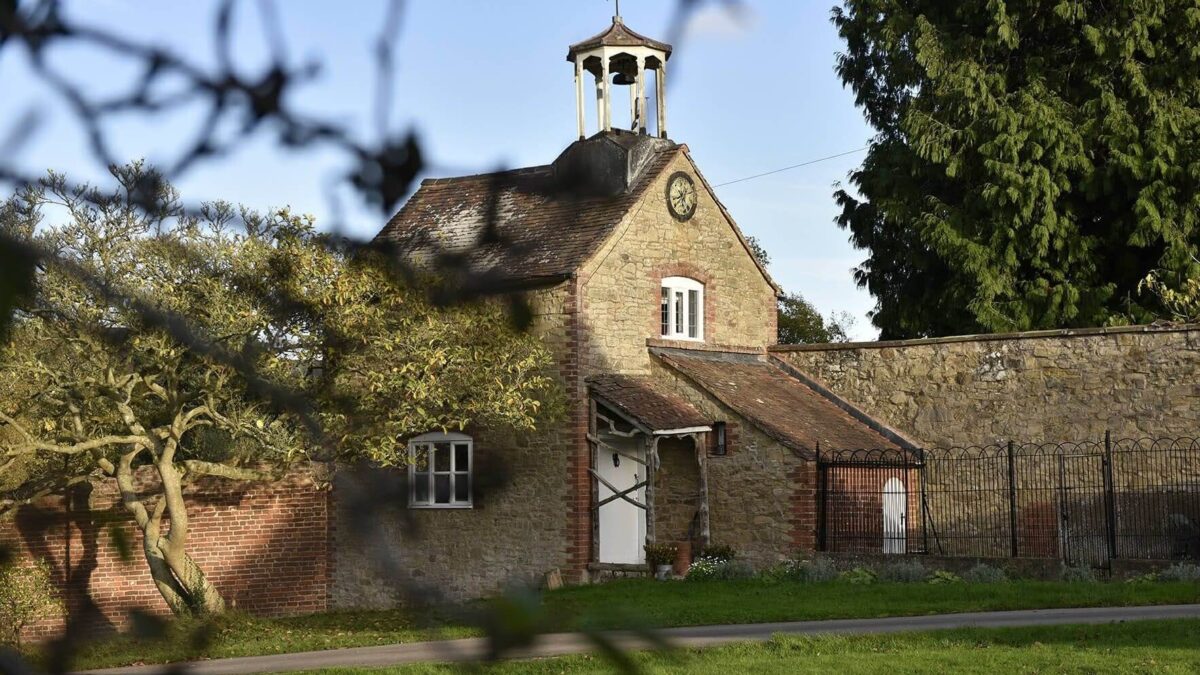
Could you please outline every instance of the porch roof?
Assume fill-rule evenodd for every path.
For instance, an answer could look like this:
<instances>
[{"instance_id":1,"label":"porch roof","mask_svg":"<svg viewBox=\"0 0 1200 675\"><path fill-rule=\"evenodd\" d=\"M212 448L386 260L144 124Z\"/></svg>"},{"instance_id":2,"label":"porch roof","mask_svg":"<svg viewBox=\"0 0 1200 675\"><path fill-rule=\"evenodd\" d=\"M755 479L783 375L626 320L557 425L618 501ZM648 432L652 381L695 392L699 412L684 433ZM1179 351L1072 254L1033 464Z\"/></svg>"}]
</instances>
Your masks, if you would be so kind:
<instances>
[{"instance_id":1,"label":"porch roof","mask_svg":"<svg viewBox=\"0 0 1200 675\"><path fill-rule=\"evenodd\" d=\"M593 395L648 431L656 433L710 428L712 421L703 416L693 405L677 395L662 390L647 377L615 374L604 374L587 378L587 383Z\"/></svg>"},{"instance_id":2,"label":"porch roof","mask_svg":"<svg viewBox=\"0 0 1200 675\"><path fill-rule=\"evenodd\" d=\"M670 367L748 420L763 432L811 460L819 447L834 449L913 447L909 441L802 374L794 371L775 360L752 354L695 351L678 349L655 348L651 351Z\"/></svg>"}]
</instances>

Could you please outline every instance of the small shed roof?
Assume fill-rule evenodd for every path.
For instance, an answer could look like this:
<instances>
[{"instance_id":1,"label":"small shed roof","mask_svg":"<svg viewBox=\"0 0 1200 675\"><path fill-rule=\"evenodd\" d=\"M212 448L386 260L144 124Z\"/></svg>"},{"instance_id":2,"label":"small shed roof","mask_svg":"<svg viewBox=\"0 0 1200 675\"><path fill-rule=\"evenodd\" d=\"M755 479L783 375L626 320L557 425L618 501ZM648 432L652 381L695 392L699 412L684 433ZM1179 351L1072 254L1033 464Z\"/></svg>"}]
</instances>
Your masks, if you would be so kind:
<instances>
[{"instance_id":1,"label":"small shed roof","mask_svg":"<svg viewBox=\"0 0 1200 675\"><path fill-rule=\"evenodd\" d=\"M892 448L905 444L882 424L868 418L860 411L850 412L850 406L826 391L819 390L811 383L794 376L776 363L757 355L655 348L653 352L667 365L685 376L725 405L746 418L766 434L812 459L818 447L833 449L864 448Z\"/></svg>"},{"instance_id":2,"label":"small shed roof","mask_svg":"<svg viewBox=\"0 0 1200 675\"><path fill-rule=\"evenodd\" d=\"M678 395L663 390L646 377L629 375L605 374L588 378L587 383L593 395L639 425L652 432L664 432L687 429L706 428L711 427L711 421L690 403Z\"/></svg>"}]
</instances>

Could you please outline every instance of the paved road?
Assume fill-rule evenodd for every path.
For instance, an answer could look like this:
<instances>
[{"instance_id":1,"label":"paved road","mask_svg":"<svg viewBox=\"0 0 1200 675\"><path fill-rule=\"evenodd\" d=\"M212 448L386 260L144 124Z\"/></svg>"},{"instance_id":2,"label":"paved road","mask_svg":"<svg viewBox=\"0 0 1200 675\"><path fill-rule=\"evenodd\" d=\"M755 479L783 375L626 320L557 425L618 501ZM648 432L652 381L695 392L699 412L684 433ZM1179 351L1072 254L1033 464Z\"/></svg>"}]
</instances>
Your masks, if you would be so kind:
<instances>
[{"instance_id":1,"label":"paved road","mask_svg":"<svg viewBox=\"0 0 1200 675\"><path fill-rule=\"evenodd\" d=\"M863 634L945 629L965 627L1010 627L1064 624L1092 624L1155 619L1200 618L1200 604L1163 606L1059 609L949 614L909 617L707 626L663 629L656 635L674 647L706 647L742 641L765 641L777 634ZM430 661L471 661L483 658L487 652L486 640L479 638L437 641L288 654L208 660L188 664L185 672L191 675L226 675L291 671L338 667L379 667ZM550 657L591 651L591 644L578 633L545 634L531 647L511 656L515 658ZM87 672L97 675L148 675L168 672L163 666L137 666ZM623 649L644 649L654 647L643 638L627 633L616 632L608 634Z\"/></svg>"}]
</instances>

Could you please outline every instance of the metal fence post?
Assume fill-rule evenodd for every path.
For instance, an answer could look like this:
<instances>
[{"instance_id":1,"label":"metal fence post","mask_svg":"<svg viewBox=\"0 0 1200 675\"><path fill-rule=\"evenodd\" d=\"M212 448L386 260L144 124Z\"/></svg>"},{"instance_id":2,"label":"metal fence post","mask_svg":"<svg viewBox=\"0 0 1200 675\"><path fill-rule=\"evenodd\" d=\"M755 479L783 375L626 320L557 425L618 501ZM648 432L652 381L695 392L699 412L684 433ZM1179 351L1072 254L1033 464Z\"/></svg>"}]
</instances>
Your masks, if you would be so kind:
<instances>
[{"instance_id":1,"label":"metal fence post","mask_svg":"<svg viewBox=\"0 0 1200 675\"><path fill-rule=\"evenodd\" d=\"M1011 557L1015 558L1019 556L1018 533L1018 521L1016 497L1016 486L1015 453L1014 443L1011 439L1007 445L1007 458L1009 493L1009 510Z\"/></svg>"},{"instance_id":2,"label":"metal fence post","mask_svg":"<svg viewBox=\"0 0 1200 675\"><path fill-rule=\"evenodd\" d=\"M1105 451L1103 462L1105 497L1106 525L1109 554L1110 560L1118 558L1116 531L1115 488L1111 434L1111 430L1106 430L1105 437Z\"/></svg>"},{"instance_id":3,"label":"metal fence post","mask_svg":"<svg viewBox=\"0 0 1200 675\"><path fill-rule=\"evenodd\" d=\"M818 483L817 490L818 494L817 501L817 548L821 551L827 551L827 475L828 467L821 461L821 451L819 441L816 446L816 466Z\"/></svg>"}]
</instances>

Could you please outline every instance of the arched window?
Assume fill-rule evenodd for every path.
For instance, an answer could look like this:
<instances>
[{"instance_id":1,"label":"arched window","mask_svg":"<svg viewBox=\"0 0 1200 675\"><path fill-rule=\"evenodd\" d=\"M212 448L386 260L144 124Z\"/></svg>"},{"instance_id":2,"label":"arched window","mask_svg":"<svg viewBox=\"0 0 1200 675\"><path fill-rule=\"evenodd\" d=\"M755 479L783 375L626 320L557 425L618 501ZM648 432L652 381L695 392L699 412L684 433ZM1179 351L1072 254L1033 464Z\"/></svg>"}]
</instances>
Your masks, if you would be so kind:
<instances>
[{"instance_id":1,"label":"arched window","mask_svg":"<svg viewBox=\"0 0 1200 675\"><path fill-rule=\"evenodd\" d=\"M690 340L703 340L704 330L704 285L695 280L685 277L667 277L662 280L660 313L661 319L661 334L662 338Z\"/></svg>"},{"instance_id":2,"label":"arched window","mask_svg":"<svg viewBox=\"0 0 1200 675\"><path fill-rule=\"evenodd\" d=\"M408 444L409 460L409 506L415 508L470 508L472 504L471 476L473 460L473 441L471 437L461 433L429 433L410 439Z\"/></svg>"}]
</instances>

